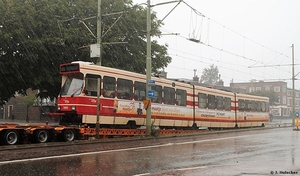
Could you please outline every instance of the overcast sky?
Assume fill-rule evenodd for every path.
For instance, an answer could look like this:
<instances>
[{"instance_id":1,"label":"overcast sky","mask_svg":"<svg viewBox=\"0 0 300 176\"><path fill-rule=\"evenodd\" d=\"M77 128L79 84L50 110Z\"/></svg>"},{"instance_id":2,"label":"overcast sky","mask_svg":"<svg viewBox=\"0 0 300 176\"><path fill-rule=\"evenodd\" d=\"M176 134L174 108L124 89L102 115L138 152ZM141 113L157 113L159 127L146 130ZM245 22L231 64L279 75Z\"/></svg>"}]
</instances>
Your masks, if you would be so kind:
<instances>
[{"instance_id":1,"label":"overcast sky","mask_svg":"<svg viewBox=\"0 0 300 176\"><path fill-rule=\"evenodd\" d=\"M164 19L164 25L160 30L165 34L173 34L177 33L180 35L163 35L158 41L162 44L168 43L169 47L168 52L173 59L166 69L169 78L186 78L191 79L194 74L194 69L197 69L197 75L201 77L203 69L208 67L213 64L217 66L225 85L228 86L230 82L249 82L250 80L277 81L283 81L288 82L288 87L292 87L291 77L292 79L292 44L294 44L295 76L300 72L300 60L297 53L300 53L300 0L194 0L184 0ZM178 3L172 3L167 5L153 6L152 11L156 12L159 19L163 19ZM151 5L171 1L157 0L151 0ZM147 0L132 0L136 4L147 3ZM297 80L295 89L300 89L300 84ZM193 42L187 39L194 39L201 42ZM193 8L199 13L197 14L191 9ZM300 79L300 73L296 78ZM204 17L199 16L200 12Z\"/></svg>"}]
</instances>

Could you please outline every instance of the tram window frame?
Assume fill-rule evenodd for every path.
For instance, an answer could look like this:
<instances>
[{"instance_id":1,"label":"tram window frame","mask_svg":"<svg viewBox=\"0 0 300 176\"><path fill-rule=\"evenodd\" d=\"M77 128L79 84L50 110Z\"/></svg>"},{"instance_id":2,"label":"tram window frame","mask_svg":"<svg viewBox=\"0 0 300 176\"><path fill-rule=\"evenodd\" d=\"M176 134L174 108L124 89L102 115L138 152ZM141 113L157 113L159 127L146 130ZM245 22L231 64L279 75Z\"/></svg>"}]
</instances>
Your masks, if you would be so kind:
<instances>
[{"instance_id":1,"label":"tram window frame","mask_svg":"<svg viewBox=\"0 0 300 176\"><path fill-rule=\"evenodd\" d=\"M134 100L139 101L145 100L146 98L146 83L141 82L137 81L135 81L134 84Z\"/></svg>"},{"instance_id":2,"label":"tram window frame","mask_svg":"<svg viewBox=\"0 0 300 176\"><path fill-rule=\"evenodd\" d=\"M206 109L207 107L207 94L202 93L198 93L198 107L201 108Z\"/></svg>"},{"instance_id":3,"label":"tram window frame","mask_svg":"<svg viewBox=\"0 0 300 176\"><path fill-rule=\"evenodd\" d=\"M246 112L250 112L251 110L251 101L249 100L245 100L245 110Z\"/></svg>"},{"instance_id":4,"label":"tram window frame","mask_svg":"<svg viewBox=\"0 0 300 176\"><path fill-rule=\"evenodd\" d=\"M154 90L155 93L154 98L151 98L151 102L154 103L162 103L162 86L158 85L154 85L156 86L151 86L151 90Z\"/></svg>"},{"instance_id":5,"label":"tram window frame","mask_svg":"<svg viewBox=\"0 0 300 176\"><path fill-rule=\"evenodd\" d=\"M261 102L259 101L257 101L257 112L262 112L261 106Z\"/></svg>"},{"instance_id":6,"label":"tram window frame","mask_svg":"<svg viewBox=\"0 0 300 176\"><path fill-rule=\"evenodd\" d=\"M208 109L215 109L216 107L216 96L214 95L208 94Z\"/></svg>"},{"instance_id":7,"label":"tram window frame","mask_svg":"<svg viewBox=\"0 0 300 176\"><path fill-rule=\"evenodd\" d=\"M224 100L222 96L216 96L216 109L219 110L223 110L224 108Z\"/></svg>"},{"instance_id":8,"label":"tram window frame","mask_svg":"<svg viewBox=\"0 0 300 176\"><path fill-rule=\"evenodd\" d=\"M116 85L116 78L114 77L104 76L103 79L103 92L104 90L103 96L106 97L113 98L115 97Z\"/></svg>"},{"instance_id":9,"label":"tram window frame","mask_svg":"<svg viewBox=\"0 0 300 176\"><path fill-rule=\"evenodd\" d=\"M70 95L72 96L81 94L84 84L85 79L83 74L72 74L68 76L67 76L63 83L63 85L61 89L60 95Z\"/></svg>"},{"instance_id":10,"label":"tram window frame","mask_svg":"<svg viewBox=\"0 0 300 176\"><path fill-rule=\"evenodd\" d=\"M266 112L266 103L265 102L261 102L262 107L261 105L262 112Z\"/></svg>"},{"instance_id":11,"label":"tram window frame","mask_svg":"<svg viewBox=\"0 0 300 176\"><path fill-rule=\"evenodd\" d=\"M120 78L118 78L117 81L117 97L120 99L125 99L130 100L132 99L133 85L133 81L131 80Z\"/></svg>"},{"instance_id":12,"label":"tram window frame","mask_svg":"<svg viewBox=\"0 0 300 176\"><path fill-rule=\"evenodd\" d=\"M256 101L252 100L251 101L251 112L256 112L257 110L256 106L257 108L256 104Z\"/></svg>"},{"instance_id":13,"label":"tram window frame","mask_svg":"<svg viewBox=\"0 0 300 176\"><path fill-rule=\"evenodd\" d=\"M187 99L186 94L186 90L178 89L176 89L176 105L181 106L186 106L186 101Z\"/></svg>"},{"instance_id":14,"label":"tram window frame","mask_svg":"<svg viewBox=\"0 0 300 176\"><path fill-rule=\"evenodd\" d=\"M239 112L244 111L245 111L245 100L241 99L240 100L239 98L238 103Z\"/></svg>"},{"instance_id":15,"label":"tram window frame","mask_svg":"<svg viewBox=\"0 0 300 176\"><path fill-rule=\"evenodd\" d=\"M97 90L98 82L98 78L100 78L100 83L101 83L101 76L99 75L90 74L86 74L85 81L85 94L88 96L97 96ZM100 87L99 90L101 96L101 84L100 84Z\"/></svg>"},{"instance_id":16,"label":"tram window frame","mask_svg":"<svg viewBox=\"0 0 300 176\"><path fill-rule=\"evenodd\" d=\"M227 111L231 111L231 98L225 97L224 98L224 110Z\"/></svg>"},{"instance_id":17,"label":"tram window frame","mask_svg":"<svg viewBox=\"0 0 300 176\"><path fill-rule=\"evenodd\" d=\"M165 85L164 90L164 104L174 105L175 103L175 88L170 87L166 87Z\"/></svg>"}]
</instances>

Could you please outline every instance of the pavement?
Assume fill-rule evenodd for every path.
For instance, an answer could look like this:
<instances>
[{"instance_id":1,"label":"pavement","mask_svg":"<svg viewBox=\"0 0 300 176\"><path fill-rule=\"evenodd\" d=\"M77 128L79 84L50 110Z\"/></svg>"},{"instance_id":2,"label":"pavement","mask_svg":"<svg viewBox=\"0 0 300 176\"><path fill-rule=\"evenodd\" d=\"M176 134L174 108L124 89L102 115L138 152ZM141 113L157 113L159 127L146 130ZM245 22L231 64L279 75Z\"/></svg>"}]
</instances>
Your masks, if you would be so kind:
<instances>
[{"instance_id":1,"label":"pavement","mask_svg":"<svg viewBox=\"0 0 300 176\"><path fill-rule=\"evenodd\" d=\"M292 126L292 119L290 118L276 118L278 119L273 119L271 122L270 121L268 126L271 127L281 127L288 126Z\"/></svg>"}]
</instances>

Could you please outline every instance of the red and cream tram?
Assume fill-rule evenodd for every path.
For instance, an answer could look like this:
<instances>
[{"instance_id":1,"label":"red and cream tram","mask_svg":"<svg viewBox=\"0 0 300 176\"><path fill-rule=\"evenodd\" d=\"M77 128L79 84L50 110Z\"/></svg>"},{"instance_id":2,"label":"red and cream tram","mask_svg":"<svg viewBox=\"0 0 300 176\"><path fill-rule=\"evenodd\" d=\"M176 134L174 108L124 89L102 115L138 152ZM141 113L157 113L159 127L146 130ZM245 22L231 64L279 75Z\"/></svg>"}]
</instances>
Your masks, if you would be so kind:
<instances>
[{"instance_id":1,"label":"red and cream tram","mask_svg":"<svg viewBox=\"0 0 300 176\"><path fill-rule=\"evenodd\" d=\"M146 125L146 113L143 102L147 95L146 90L146 76L141 74L122 70L95 65L92 63L79 61L60 65L60 72L62 79L62 88L57 100L58 102L58 111L61 115L60 124L88 124L92 125L96 123L97 115L97 96L98 78L100 81L100 126L116 128L119 127L128 127L133 128ZM199 127L218 128L248 127L265 126L269 121L269 99L265 97L234 93L190 84L181 82L176 82L163 78L152 77L156 84L151 89L155 91L155 96L151 100L151 119L153 125L162 128L189 128L196 125Z\"/></svg>"}]
</instances>

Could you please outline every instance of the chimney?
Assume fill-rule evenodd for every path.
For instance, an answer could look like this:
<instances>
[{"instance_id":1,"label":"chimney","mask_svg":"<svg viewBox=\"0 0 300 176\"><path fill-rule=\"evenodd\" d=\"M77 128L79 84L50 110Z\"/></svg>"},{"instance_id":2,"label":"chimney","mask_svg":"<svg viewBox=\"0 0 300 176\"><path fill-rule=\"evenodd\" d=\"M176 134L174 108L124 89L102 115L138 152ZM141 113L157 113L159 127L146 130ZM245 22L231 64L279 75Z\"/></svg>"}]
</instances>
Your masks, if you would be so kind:
<instances>
[{"instance_id":1,"label":"chimney","mask_svg":"<svg viewBox=\"0 0 300 176\"><path fill-rule=\"evenodd\" d=\"M167 72L165 72L164 70L160 72L159 77L160 78L167 78Z\"/></svg>"},{"instance_id":2,"label":"chimney","mask_svg":"<svg viewBox=\"0 0 300 176\"><path fill-rule=\"evenodd\" d=\"M193 82L197 82L198 84L199 80L199 77L196 75L197 69L192 70L194 71L194 73Z\"/></svg>"}]
</instances>

